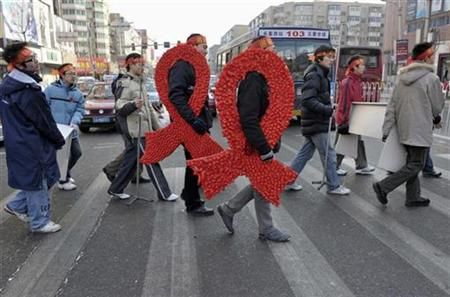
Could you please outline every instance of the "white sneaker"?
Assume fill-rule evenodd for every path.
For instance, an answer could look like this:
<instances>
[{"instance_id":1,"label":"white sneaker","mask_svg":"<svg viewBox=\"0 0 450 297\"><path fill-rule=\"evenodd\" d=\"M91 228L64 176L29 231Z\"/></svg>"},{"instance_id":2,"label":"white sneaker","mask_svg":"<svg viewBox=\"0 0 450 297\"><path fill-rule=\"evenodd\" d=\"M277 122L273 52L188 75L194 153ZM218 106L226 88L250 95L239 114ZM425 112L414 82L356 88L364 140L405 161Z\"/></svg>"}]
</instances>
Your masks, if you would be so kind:
<instances>
[{"instance_id":1,"label":"white sneaker","mask_svg":"<svg viewBox=\"0 0 450 297\"><path fill-rule=\"evenodd\" d=\"M303 189L304 188L300 185L294 182L295 183L288 184L286 185L285 190L288 191L299 191Z\"/></svg>"},{"instance_id":2,"label":"white sneaker","mask_svg":"<svg viewBox=\"0 0 450 297\"><path fill-rule=\"evenodd\" d=\"M346 195L350 194L351 190L341 185L339 187L333 190L328 190L327 192L328 194L337 195Z\"/></svg>"},{"instance_id":3,"label":"white sneaker","mask_svg":"<svg viewBox=\"0 0 450 297\"><path fill-rule=\"evenodd\" d=\"M110 191L108 191L108 195L109 193L112 197L117 198L122 200L127 199L128 199L132 196L131 195L124 193L114 193Z\"/></svg>"},{"instance_id":4,"label":"white sneaker","mask_svg":"<svg viewBox=\"0 0 450 297\"><path fill-rule=\"evenodd\" d=\"M75 184L69 181L70 182L62 183L58 183L58 187L60 190L69 191L75 190L78 187Z\"/></svg>"},{"instance_id":5,"label":"white sneaker","mask_svg":"<svg viewBox=\"0 0 450 297\"><path fill-rule=\"evenodd\" d=\"M177 200L179 197L178 195L172 193L169 197L165 198L164 198L161 200L173 202Z\"/></svg>"},{"instance_id":6,"label":"white sneaker","mask_svg":"<svg viewBox=\"0 0 450 297\"><path fill-rule=\"evenodd\" d=\"M29 217L25 214L20 213L13 210L7 205L4 206L4 211L11 215L13 215L17 217L20 221L27 223L29 222Z\"/></svg>"},{"instance_id":7,"label":"white sneaker","mask_svg":"<svg viewBox=\"0 0 450 297\"><path fill-rule=\"evenodd\" d=\"M363 175L369 175L373 174L374 170L375 172L375 167L368 165L367 167L360 169L356 169L356 174Z\"/></svg>"},{"instance_id":8,"label":"white sneaker","mask_svg":"<svg viewBox=\"0 0 450 297\"><path fill-rule=\"evenodd\" d=\"M49 221L46 225L38 229L32 231L32 232L37 233L53 233L58 231L62 229L61 225L57 224L52 221Z\"/></svg>"},{"instance_id":9,"label":"white sneaker","mask_svg":"<svg viewBox=\"0 0 450 297\"><path fill-rule=\"evenodd\" d=\"M338 176L345 176L347 175L347 171L343 169L340 168L336 170Z\"/></svg>"},{"instance_id":10,"label":"white sneaker","mask_svg":"<svg viewBox=\"0 0 450 297\"><path fill-rule=\"evenodd\" d=\"M71 177L69 178L69 182L71 182L71 183L75 184L75 180Z\"/></svg>"}]
</instances>

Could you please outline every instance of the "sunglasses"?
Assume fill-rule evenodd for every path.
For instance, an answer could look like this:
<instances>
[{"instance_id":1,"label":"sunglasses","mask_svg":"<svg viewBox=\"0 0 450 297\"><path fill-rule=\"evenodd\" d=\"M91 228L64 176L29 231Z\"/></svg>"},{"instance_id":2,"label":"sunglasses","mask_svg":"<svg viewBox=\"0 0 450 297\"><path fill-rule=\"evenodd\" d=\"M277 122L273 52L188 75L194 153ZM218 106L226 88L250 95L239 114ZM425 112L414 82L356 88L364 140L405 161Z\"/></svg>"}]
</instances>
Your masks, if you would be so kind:
<instances>
[{"instance_id":1,"label":"sunglasses","mask_svg":"<svg viewBox=\"0 0 450 297\"><path fill-rule=\"evenodd\" d=\"M29 56L31 57L27 59L23 62L26 63L33 62L37 62L37 57L36 55L31 55L33 56Z\"/></svg>"}]
</instances>

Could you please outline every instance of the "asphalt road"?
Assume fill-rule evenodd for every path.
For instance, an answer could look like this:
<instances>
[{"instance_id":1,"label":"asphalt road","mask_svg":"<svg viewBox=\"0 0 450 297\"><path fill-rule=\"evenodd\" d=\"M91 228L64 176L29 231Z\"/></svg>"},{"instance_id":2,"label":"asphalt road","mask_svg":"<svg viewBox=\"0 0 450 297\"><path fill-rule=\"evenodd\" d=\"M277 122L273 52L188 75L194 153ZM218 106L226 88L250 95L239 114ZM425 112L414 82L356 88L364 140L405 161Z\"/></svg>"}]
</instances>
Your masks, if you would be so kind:
<instances>
[{"instance_id":1,"label":"asphalt road","mask_svg":"<svg viewBox=\"0 0 450 297\"><path fill-rule=\"evenodd\" d=\"M64 226L62 232L50 235L39 235L28 233L24 224L2 212L0 218L0 296L69 296L74 297L209 296L308 296L407 297L450 296L450 186L450 139L436 136L432 153L436 168L444 173L441 179L421 179L423 195L432 199L430 208L408 209L403 206L405 190L402 186L390 195L388 207L380 207L371 188L372 182L386 175L379 168L373 176L359 176L354 174L352 159L345 159L344 166L349 172L343 183L353 191L347 198L327 195L325 189L318 191L312 182L321 179L322 171L317 154L307 166L298 180L305 188L301 192L284 192L282 206L273 210L274 221L278 227L292 235L290 243L276 244L257 240L257 228L253 205L247 207L235 217L235 235L228 235L218 215L205 218L193 218L186 214L181 200L174 203L158 202L152 185L143 185L140 192L154 202L139 201L129 206L106 195L108 184L100 169L122 149L121 137L113 132L100 131L82 135L83 156L73 173L79 188L72 192L53 191L52 200L53 218ZM162 164L173 192L180 194L183 185L184 162L182 151L178 150ZM279 160L289 163L303 142L299 127L291 125L285 133ZM246 179L240 178L214 199L206 203L212 208L231 197L247 184ZM7 187L3 151L0 149L0 205L4 204L13 190ZM375 166L383 145L378 140L365 139L369 162ZM212 135L226 146L217 124ZM136 187L130 185L128 191L132 194Z\"/></svg>"}]
</instances>

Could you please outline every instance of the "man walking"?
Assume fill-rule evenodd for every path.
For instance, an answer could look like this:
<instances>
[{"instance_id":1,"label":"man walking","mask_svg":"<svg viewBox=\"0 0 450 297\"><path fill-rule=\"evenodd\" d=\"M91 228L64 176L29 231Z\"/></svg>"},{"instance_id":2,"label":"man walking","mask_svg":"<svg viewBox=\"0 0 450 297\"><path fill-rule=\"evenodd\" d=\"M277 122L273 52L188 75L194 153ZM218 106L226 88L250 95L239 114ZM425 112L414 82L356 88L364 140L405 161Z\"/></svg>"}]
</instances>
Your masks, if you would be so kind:
<instances>
[{"instance_id":1,"label":"man walking","mask_svg":"<svg viewBox=\"0 0 450 297\"><path fill-rule=\"evenodd\" d=\"M56 156L56 150L62 147L65 142L56 125L45 97L38 84L41 80L37 73L39 69L39 63L32 51L26 47L26 43L9 44L4 50L3 57L8 63L9 72L0 85L0 113L2 120L5 138L5 148L8 172L8 183L10 187L20 190L14 199L8 202L4 208L6 212L29 224L31 232L48 233L59 231L62 227L50 220L50 199L49 189L58 181L60 176Z\"/></svg>"},{"instance_id":2,"label":"man walking","mask_svg":"<svg viewBox=\"0 0 450 297\"><path fill-rule=\"evenodd\" d=\"M432 132L434 119L439 116L444 106L444 99L439 79L434 73L434 52L432 43L425 42L416 45L413 50L411 63L399 70L399 75L394 89L393 96L387 107L383 127L383 141L386 140L392 128L396 124L400 142L404 147L407 153L406 163L400 170L373 184L373 188L380 203L384 205L388 203L387 195L406 181L406 199L405 206L410 207L429 206L430 199L421 197L420 183L418 173L424 168L426 159L433 140Z\"/></svg>"},{"instance_id":3,"label":"man walking","mask_svg":"<svg viewBox=\"0 0 450 297\"><path fill-rule=\"evenodd\" d=\"M85 113L85 107L84 109L85 100L83 95L79 89L75 86L76 78L76 73L72 64L67 63L60 66L58 69L60 79L54 82L46 88L44 92L49 103L52 114L56 122L60 124L69 125L75 129L72 136L68 166L67 175L61 178L58 185L58 188L65 191L70 191L76 189L75 181L71 176L71 170L80 158L82 154L79 137L79 126Z\"/></svg>"}]
</instances>

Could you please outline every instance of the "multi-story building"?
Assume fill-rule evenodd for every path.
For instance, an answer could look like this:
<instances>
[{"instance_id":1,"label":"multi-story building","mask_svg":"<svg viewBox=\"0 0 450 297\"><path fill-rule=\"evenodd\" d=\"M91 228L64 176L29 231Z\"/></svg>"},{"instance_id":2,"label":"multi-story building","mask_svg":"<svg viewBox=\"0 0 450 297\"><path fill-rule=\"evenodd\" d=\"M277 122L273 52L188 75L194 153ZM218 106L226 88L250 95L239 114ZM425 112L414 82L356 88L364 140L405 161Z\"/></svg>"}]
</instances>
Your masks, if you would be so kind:
<instances>
[{"instance_id":1,"label":"multi-story building","mask_svg":"<svg viewBox=\"0 0 450 297\"><path fill-rule=\"evenodd\" d=\"M58 8L60 6L61 17L66 20L72 23L74 27L74 30L77 34L77 38L75 42L75 51L78 57L89 57L90 50L89 45L89 33L86 10L86 0L56 0Z\"/></svg>"},{"instance_id":2,"label":"multi-story building","mask_svg":"<svg viewBox=\"0 0 450 297\"><path fill-rule=\"evenodd\" d=\"M371 3L354 1L350 2L320 1L317 0L312 2L289 2L276 6L271 6L265 10L251 21L249 25L251 31L258 27L265 26L298 26L322 28L326 28L330 29L330 35L333 46L344 45L359 45L382 46L383 42L383 33L384 3L375 0Z\"/></svg>"}]
</instances>

